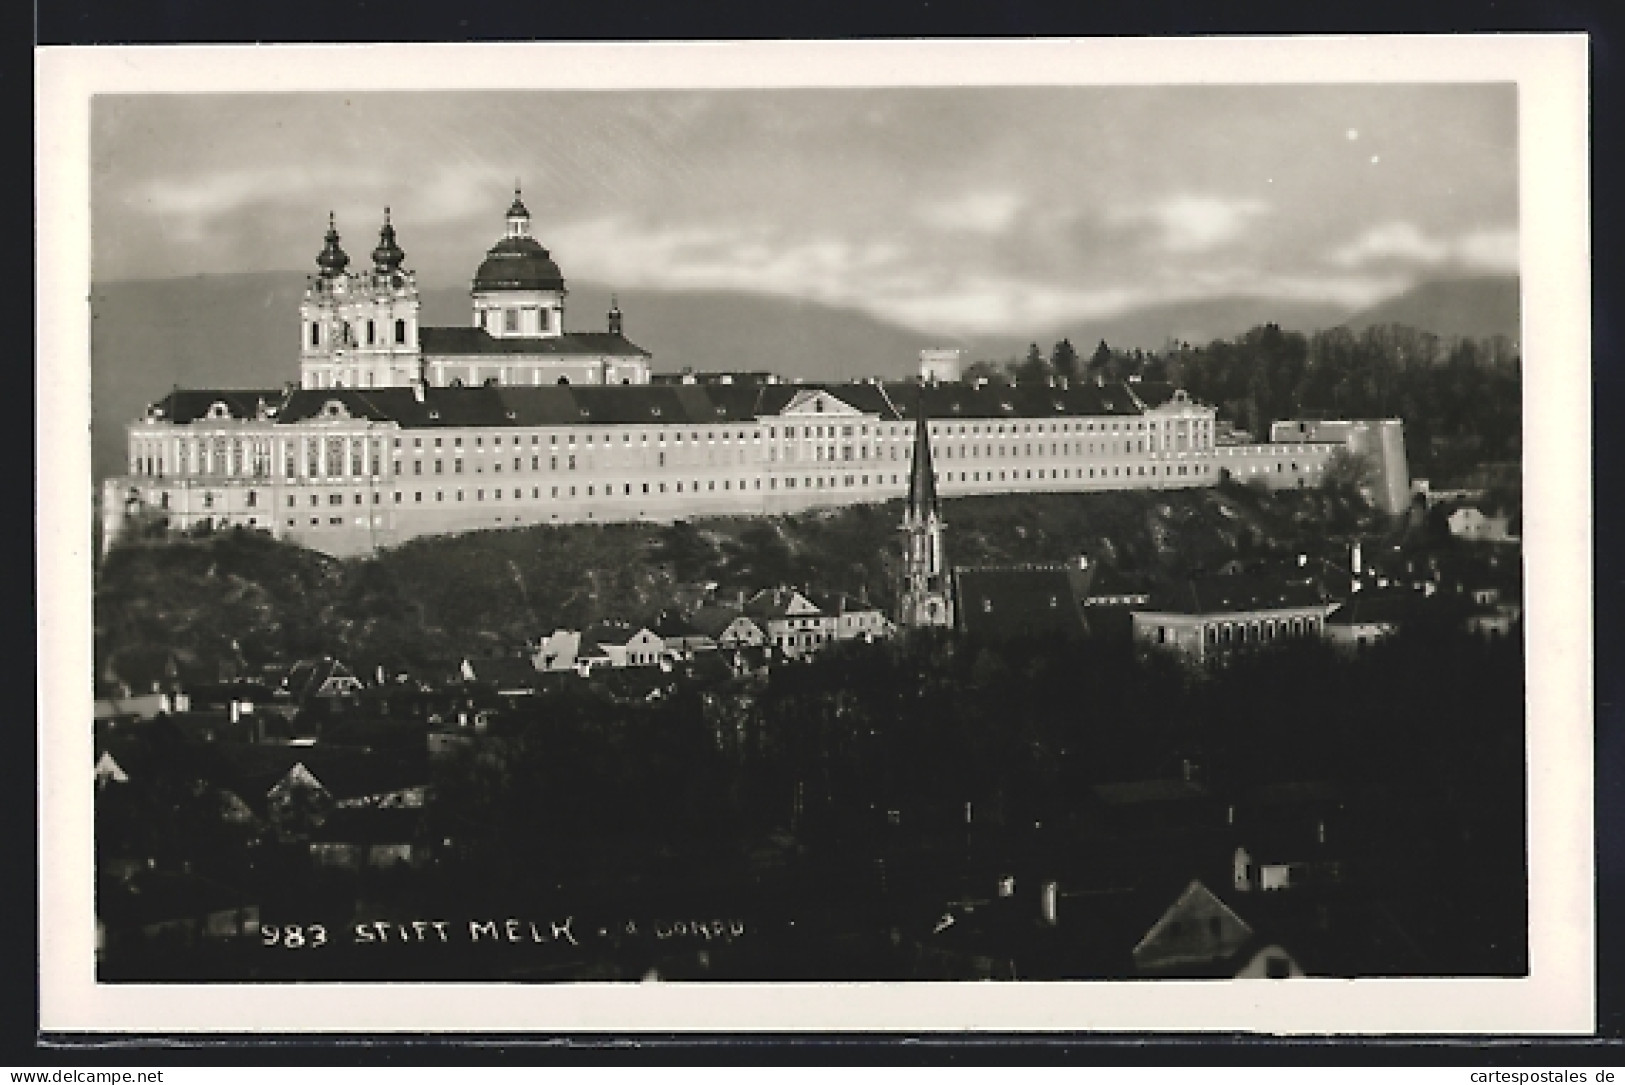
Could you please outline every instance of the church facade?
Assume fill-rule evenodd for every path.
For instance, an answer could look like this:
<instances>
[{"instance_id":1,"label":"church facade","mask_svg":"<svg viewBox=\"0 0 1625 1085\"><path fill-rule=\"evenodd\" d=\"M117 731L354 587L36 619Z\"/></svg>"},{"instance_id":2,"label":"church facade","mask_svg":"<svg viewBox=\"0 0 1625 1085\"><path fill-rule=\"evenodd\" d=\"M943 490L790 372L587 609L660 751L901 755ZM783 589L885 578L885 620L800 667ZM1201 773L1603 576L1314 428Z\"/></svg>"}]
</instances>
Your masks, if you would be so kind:
<instances>
[{"instance_id":1,"label":"church facade","mask_svg":"<svg viewBox=\"0 0 1625 1085\"><path fill-rule=\"evenodd\" d=\"M835 384L652 381L651 354L625 339L619 307L611 307L604 332L566 331L564 279L552 257L531 234L529 215L516 192L503 232L474 276L467 327L421 327L417 288L387 214L368 268L354 273L332 222L301 305L300 383L280 388L173 391L128 426L128 472L103 482L103 547L130 521L159 519L173 529L249 527L337 556L365 553L424 535L541 524L673 520L700 516L773 514L907 497L920 448L928 448L934 496L1214 486L1240 451L1215 442L1215 411L1168 384L1131 380L1017 385L939 380L934 370L913 381L863 381ZM1297 440L1245 446L1247 470L1273 488L1314 485L1340 441ZM918 425L929 425L929 443L915 440Z\"/></svg>"}]
</instances>

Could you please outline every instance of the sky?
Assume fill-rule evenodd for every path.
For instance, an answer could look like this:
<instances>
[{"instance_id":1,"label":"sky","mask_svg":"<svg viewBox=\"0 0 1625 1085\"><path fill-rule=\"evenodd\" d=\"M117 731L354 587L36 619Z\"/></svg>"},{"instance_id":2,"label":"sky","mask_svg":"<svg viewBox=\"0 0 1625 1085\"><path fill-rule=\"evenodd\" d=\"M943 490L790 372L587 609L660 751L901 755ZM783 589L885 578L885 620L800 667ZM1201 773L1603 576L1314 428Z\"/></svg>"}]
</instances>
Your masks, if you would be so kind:
<instances>
[{"instance_id":1,"label":"sky","mask_svg":"<svg viewBox=\"0 0 1625 1085\"><path fill-rule=\"evenodd\" d=\"M517 181L538 236L570 279L629 289L743 289L854 307L918 331L997 335L1163 304L1245 294L1364 307L1425 280L1518 270L1517 102L1512 84L1414 85L853 88L746 90L102 95L92 104L92 275L98 282L270 270L313 270L331 209L355 266L367 260L386 206L422 287L464 284L497 237Z\"/></svg>"}]
</instances>

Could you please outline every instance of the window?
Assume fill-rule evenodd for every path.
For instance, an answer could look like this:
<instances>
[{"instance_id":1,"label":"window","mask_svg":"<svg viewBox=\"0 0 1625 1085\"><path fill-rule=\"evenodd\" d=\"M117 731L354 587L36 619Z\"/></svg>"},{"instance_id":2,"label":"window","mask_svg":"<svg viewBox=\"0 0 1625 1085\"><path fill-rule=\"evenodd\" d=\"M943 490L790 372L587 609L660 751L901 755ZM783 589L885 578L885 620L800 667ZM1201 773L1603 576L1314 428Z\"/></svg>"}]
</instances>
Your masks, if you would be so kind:
<instances>
[{"instance_id":1,"label":"window","mask_svg":"<svg viewBox=\"0 0 1625 1085\"><path fill-rule=\"evenodd\" d=\"M503 311L503 326L505 332L513 333L519 331L519 312L515 309L507 309Z\"/></svg>"},{"instance_id":2,"label":"window","mask_svg":"<svg viewBox=\"0 0 1625 1085\"><path fill-rule=\"evenodd\" d=\"M374 345L376 333L375 330L375 320L369 319L366 323L366 341L367 345Z\"/></svg>"},{"instance_id":3,"label":"window","mask_svg":"<svg viewBox=\"0 0 1625 1085\"><path fill-rule=\"evenodd\" d=\"M396 319L394 327L394 340L396 344L406 344L406 322L402 319Z\"/></svg>"}]
</instances>

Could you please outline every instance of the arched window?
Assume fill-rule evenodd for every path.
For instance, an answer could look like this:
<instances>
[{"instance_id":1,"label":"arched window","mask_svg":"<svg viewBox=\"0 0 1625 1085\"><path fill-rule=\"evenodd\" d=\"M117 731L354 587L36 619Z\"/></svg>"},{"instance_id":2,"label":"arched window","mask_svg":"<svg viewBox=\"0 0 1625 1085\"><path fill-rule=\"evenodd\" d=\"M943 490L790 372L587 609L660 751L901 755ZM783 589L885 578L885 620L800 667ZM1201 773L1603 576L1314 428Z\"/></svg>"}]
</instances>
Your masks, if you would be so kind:
<instances>
[{"instance_id":1,"label":"arched window","mask_svg":"<svg viewBox=\"0 0 1625 1085\"><path fill-rule=\"evenodd\" d=\"M320 345L320 325L312 322L309 326L309 338L311 347L316 347Z\"/></svg>"},{"instance_id":2,"label":"arched window","mask_svg":"<svg viewBox=\"0 0 1625 1085\"><path fill-rule=\"evenodd\" d=\"M404 319L396 319L394 327L394 342L397 344L406 344L406 323Z\"/></svg>"}]
</instances>

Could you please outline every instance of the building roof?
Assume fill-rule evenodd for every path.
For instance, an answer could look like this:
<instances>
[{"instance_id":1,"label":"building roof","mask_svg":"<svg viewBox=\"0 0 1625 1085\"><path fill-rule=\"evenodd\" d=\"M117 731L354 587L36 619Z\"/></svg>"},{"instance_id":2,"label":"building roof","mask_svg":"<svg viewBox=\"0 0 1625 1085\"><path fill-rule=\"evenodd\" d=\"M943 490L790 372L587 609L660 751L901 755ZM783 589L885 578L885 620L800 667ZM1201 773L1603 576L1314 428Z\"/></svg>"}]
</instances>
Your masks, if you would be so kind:
<instances>
[{"instance_id":1,"label":"building roof","mask_svg":"<svg viewBox=\"0 0 1625 1085\"><path fill-rule=\"evenodd\" d=\"M692 622L679 611L667 609L661 612L656 620L650 628L656 635L668 640L699 637L704 635Z\"/></svg>"},{"instance_id":2,"label":"building roof","mask_svg":"<svg viewBox=\"0 0 1625 1085\"><path fill-rule=\"evenodd\" d=\"M695 628L706 635L715 638L725 631L733 622L745 616L737 608L715 604L708 604L697 608L690 616L690 620Z\"/></svg>"},{"instance_id":3,"label":"building roof","mask_svg":"<svg viewBox=\"0 0 1625 1085\"><path fill-rule=\"evenodd\" d=\"M563 291L565 287L561 271L548 252L534 237L512 236L501 239L489 249L473 280L473 290L478 291L503 290L548 290ZM516 205L521 212L522 205Z\"/></svg>"},{"instance_id":4,"label":"building roof","mask_svg":"<svg viewBox=\"0 0 1625 1085\"><path fill-rule=\"evenodd\" d=\"M1350 626L1360 624L1399 623L1413 616L1423 597L1419 592L1407 588L1365 590L1352 593L1347 600L1327 617L1326 625Z\"/></svg>"},{"instance_id":5,"label":"building roof","mask_svg":"<svg viewBox=\"0 0 1625 1085\"><path fill-rule=\"evenodd\" d=\"M618 332L570 332L551 337L495 337L483 328L470 326L422 327L418 336L425 357L503 355L575 355L648 357L650 353L632 343Z\"/></svg>"},{"instance_id":6,"label":"building roof","mask_svg":"<svg viewBox=\"0 0 1625 1085\"><path fill-rule=\"evenodd\" d=\"M622 621L605 621L594 624L582 632L581 645L592 648L602 645L624 645L641 632L645 631L646 627Z\"/></svg>"},{"instance_id":7,"label":"building roof","mask_svg":"<svg viewBox=\"0 0 1625 1085\"><path fill-rule=\"evenodd\" d=\"M1319 582L1308 578L1293 578L1264 574L1232 574L1198 577L1152 593L1150 609L1154 611L1188 614L1208 614L1322 606L1328 599Z\"/></svg>"},{"instance_id":8,"label":"building roof","mask_svg":"<svg viewBox=\"0 0 1625 1085\"><path fill-rule=\"evenodd\" d=\"M817 604L797 589L781 587L760 590L746 603L744 611L749 617L771 620L790 617L815 617L821 614ZM794 608L798 598L813 609Z\"/></svg>"},{"instance_id":9,"label":"building roof","mask_svg":"<svg viewBox=\"0 0 1625 1085\"><path fill-rule=\"evenodd\" d=\"M957 568L954 572L956 607L962 629L969 634L999 640L1046 636L1083 637L1089 629L1081 608L1081 570L1060 566L1033 566L1013 568Z\"/></svg>"},{"instance_id":10,"label":"building roof","mask_svg":"<svg viewBox=\"0 0 1625 1085\"><path fill-rule=\"evenodd\" d=\"M475 387L427 387L420 398L411 387L308 389L176 389L152 406L153 417L178 424L205 420L217 403L228 420L265 418L284 424L334 417L330 405L336 402L347 416L406 427L604 424L698 425L796 421L802 416L782 414L797 398L819 390L882 422L902 422L923 410L934 430L961 420L1033 419L1138 414L1142 410L1126 384L1114 383L1057 388L1033 386L851 382L828 384L495 385ZM424 354L443 357L550 355L643 356L646 352L615 333L581 332L550 338L495 338L480 328L422 328Z\"/></svg>"}]
</instances>

